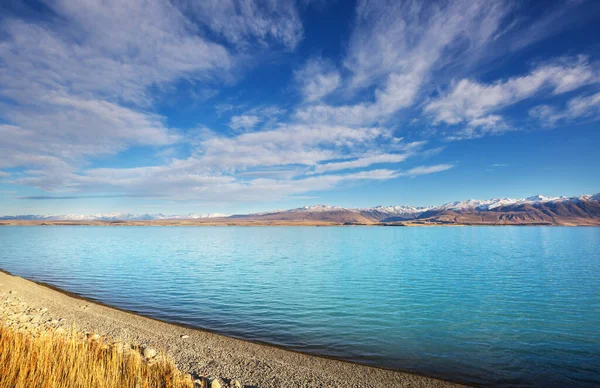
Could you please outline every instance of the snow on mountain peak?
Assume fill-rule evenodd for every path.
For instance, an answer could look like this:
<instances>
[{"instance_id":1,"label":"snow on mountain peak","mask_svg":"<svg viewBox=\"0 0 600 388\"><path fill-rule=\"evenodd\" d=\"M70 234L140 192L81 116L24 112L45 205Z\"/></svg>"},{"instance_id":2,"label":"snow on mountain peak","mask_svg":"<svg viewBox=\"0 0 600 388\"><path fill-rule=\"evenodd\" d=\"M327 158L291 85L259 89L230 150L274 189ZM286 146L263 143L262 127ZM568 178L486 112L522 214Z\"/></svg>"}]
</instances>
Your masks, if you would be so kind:
<instances>
[{"instance_id":1,"label":"snow on mountain peak","mask_svg":"<svg viewBox=\"0 0 600 388\"><path fill-rule=\"evenodd\" d=\"M524 202L547 202L559 199L562 197L547 197L543 195L534 195L536 196L532 196L525 199Z\"/></svg>"},{"instance_id":2,"label":"snow on mountain peak","mask_svg":"<svg viewBox=\"0 0 600 388\"><path fill-rule=\"evenodd\" d=\"M467 209L488 210L516 203L519 200L508 198L494 198L487 200L474 200L474 199L463 201L458 201L447 203L437 208L443 210L462 210Z\"/></svg>"},{"instance_id":3,"label":"snow on mountain peak","mask_svg":"<svg viewBox=\"0 0 600 388\"><path fill-rule=\"evenodd\" d=\"M427 211L436 208L434 207L420 207L414 206L397 205L393 206L377 206L372 208L358 209L361 211L374 211L379 212L385 214L393 215L412 214L423 213Z\"/></svg>"},{"instance_id":4,"label":"snow on mountain peak","mask_svg":"<svg viewBox=\"0 0 600 388\"><path fill-rule=\"evenodd\" d=\"M299 208L291 210L293 211L297 211L318 212L326 212L330 211L347 210L353 210L351 209L347 209L342 207L331 205L321 204L318 204L314 205L306 206Z\"/></svg>"}]
</instances>

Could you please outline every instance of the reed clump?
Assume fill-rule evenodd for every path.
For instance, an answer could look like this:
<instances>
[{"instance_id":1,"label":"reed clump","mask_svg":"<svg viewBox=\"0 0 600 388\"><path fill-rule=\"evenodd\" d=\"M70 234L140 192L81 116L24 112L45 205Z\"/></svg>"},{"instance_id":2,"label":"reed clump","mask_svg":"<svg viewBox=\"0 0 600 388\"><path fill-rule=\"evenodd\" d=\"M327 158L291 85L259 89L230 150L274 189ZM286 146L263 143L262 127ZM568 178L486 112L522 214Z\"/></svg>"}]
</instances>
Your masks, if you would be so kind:
<instances>
[{"instance_id":1,"label":"reed clump","mask_svg":"<svg viewBox=\"0 0 600 388\"><path fill-rule=\"evenodd\" d=\"M110 342L97 336L86 337L74 329L69 332L63 332L52 329L42 330L34 333L19 331L12 328L0 326L0 388L40 387L53 388L75 387L80 388L113 387L174 388L193 388L194 384L190 375L180 372L171 360L161 353L149 360L143 358L139 348L116 342Z\"/></svg>"}]
</instances>

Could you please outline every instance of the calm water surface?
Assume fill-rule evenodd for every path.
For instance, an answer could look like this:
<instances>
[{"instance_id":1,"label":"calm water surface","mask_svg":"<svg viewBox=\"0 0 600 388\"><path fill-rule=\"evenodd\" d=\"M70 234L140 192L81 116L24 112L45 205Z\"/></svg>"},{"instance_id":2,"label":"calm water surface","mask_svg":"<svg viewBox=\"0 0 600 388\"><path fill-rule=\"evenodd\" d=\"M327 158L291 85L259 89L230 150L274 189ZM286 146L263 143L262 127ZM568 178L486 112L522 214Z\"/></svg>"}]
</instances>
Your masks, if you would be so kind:
<instances>
[{"instance_id":1,"label":"calm water surface","mask_svg":"<svg viewBox=\"0 0 600 388\"><path fill-rule=\"evenodd\" d=\"M109 304L163 320L188 324L238 337L369 364L481 384L591 386L600 384L600 228L516 227L395 228L375 227L64 227L0 227L0 267L15 274L54 285Z\"/></svg>"}]
</instances>

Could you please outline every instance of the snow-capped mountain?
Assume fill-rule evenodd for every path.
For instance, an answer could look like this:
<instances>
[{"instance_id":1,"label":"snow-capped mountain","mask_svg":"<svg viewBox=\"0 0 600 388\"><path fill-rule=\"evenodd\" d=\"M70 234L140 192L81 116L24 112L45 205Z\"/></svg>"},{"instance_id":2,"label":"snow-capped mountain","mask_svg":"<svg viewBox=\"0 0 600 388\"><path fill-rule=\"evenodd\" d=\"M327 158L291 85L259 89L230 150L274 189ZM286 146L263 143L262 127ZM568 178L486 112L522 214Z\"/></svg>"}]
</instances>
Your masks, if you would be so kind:
<instances>
[{"instance_id":1,"label":"snow-capped mountain","mask_svg":"<svg viewBox=\"0 0 600 388\"><path fill-rule=\"evenodd\" d=\"M351 211L355 211L355 209L345 208L337 206L331 205L318 204L316 205L306 206L299 208L288 210L291 212L320 212L339 211L346 210Z\"/></svg>"},{"instance_id":2,"label":"snow-capped mountain","mask_svg":"<svg viewBox=\"0 0 600 388\"><path fill-rule=\"evenodd\" d=\"M507 198L496 198L485 200L468 200L451 202L438 206L379 206L368 208L346 208L337 206L320 204L293 209L241 215L227 216L220 213L183 215L112 213L85 215L80 214L58 215L28 215L0 217L0 220L65 221L142 221L165 220L199 220L211 218L227 218L226 223L275 223L279 225L292 224L357 224L400 223L455 224L483 225L495 224L578 225L600 225L600 193L592 195L584 195L573 197L549 197L538 195L521 199Z\"/></svg>"},{"instance_id":3,"label":"snow-capped mountain","mask_svg":"<svg viewBox=\"0 0 600 388\"><path fill-rule=\"evenodd\" d=\"M462 210L467 209L488 210L507 205L510 205L518 202L520 200L508 198L495 198L488 200L474 200L474 199L463 201L457 201L448 203L438 207L436 207L436 210Z\"/></svg>"},{"instance_id":4,"label":"snow-capped mountain","mask_svg":"<svg viewBox=\"0 0 600 388\"><path fill-rule=\"evenodd\" d=\"M456 201L437 206L420 207L416 206L379 206L368 208L346 208L328 205L315 205L284 211L279 211L261 215L252 215L246 216L270 221L313 220L343 223L385 223L408 222L423 222L453 224L563 224L595 224L600 223L600 194L571 197L550 197L538 195L521 199L509 198L494 198L486 200L472 200Z\"/></svg>"},{"instance_id":5,"label":"snow-capped mountain","mask_svg":"<svg viewBox=\"0 0 600 388\"><path fill-rule=\"evenodd\" d=\"M531 205L547 203L568 202L573 202L585 200L587 201L591 200L600 201L600 194L594 195L585 195L573 197L566 197L562 196L558 197L550 197L539 195L528 197L523 199L505 198L495 198L487 200L472 200L450 202L440 206L430 208L437 210L460 210L473 209L482 211L487 210L491 210L505 206L514 205L531 204Z\"/></svg>"},{"instance_id":6,"label":"snow-capped mountain","mask_svg":"<svg viewBox=\"0 0 600 388\"><path fill-rule=\"evenodd\" d=\"M403 215L418 215L430 211L436 211L453 210L458 211L471 209L482 211L491 210L511 205L528 204L538 204L552 202L557 202L589 200L600 201L600 193L593 195L585 195L574 197L549 197L541 195L536 195L522 199L508 198L494 198L486 200L478 200L474 199L450 202L439 206L407 206L403 205L383 206L377 206L369 208L345 208L337 206L319 204L290 210L288 211L299 212L305 211L310 212L318 212L339 211L344 210L365 213L378 213L382 215L396 216Z\"/></svg>"},{"instance_id":7,"label":"snow-capped mountain","mask_svg":"<svg viewBox=\"0 0 600 388\"><path fill-rule=\"evenodd\" d=\"M422 213L435 208L436 207L430 206L431 207L409 206L398 205L394 206L378 206L371 208L359 209L362 211L376 211L382 213L393 215L406 214L415 214Z\"/></svg>"},{"instance_id":8,"label":"snow-capped mountain","mask_svg":"<svg viewBox=\"0 0 600 388\"><path fill-rule=\"evenodd\" d=\"M415 219L420 215L434 208L432 207L399 206L375 206L377 207L359 209L360 213L377 220L392 220L397 221Z\"/></svg>"}]
</instances>

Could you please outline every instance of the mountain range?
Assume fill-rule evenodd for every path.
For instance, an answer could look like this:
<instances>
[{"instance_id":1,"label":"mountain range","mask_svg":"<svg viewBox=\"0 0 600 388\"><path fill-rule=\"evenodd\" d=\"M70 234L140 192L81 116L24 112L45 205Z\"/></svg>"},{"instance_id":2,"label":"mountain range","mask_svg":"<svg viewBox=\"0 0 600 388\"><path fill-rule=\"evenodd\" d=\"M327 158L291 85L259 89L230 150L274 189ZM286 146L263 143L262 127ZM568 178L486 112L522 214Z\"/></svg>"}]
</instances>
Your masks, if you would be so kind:
<instances>
[{"instance_id":1,"label":"mountain range","mask_svg":"<svg viewBox=\"0 0 600 388\"><path fill-rule=\"evenodd\" d=\"M90 214L77 214L55 215L28 215L6 216L0 217L0 220L18 220L41 221L143 221L166 220L188 220L212 218L218 218L227 217L226 215L218 213L210 214L195 214L191 213L187 215L168 215L160 213L156 214L142 214L120 213L116 212L114 213Z\"/></svg>"},{"instance_id":2,"label":"mountain range","mask_svg":"<svg viewBox=\"0 0 600 388\"><path fill-rule=\"evenodd\" d=\"M346 208L328 205L314 205L293 209L251 214L226 215L217 213L203 215L199 214L177 215L116 213L85 215L79 214L57 215L25 215L0 217L0 221L9 221L4 223L19 223L23 224L56 223L82 224L87 223L131 224L198 225L383 225L600 225L600 194L573 197L547 197L540 195L523 199L497 198L486 200L469 200L452 202L437 206L422 207L408 206L379 206L368 208Z\"/></svg>"}]
</instances>

